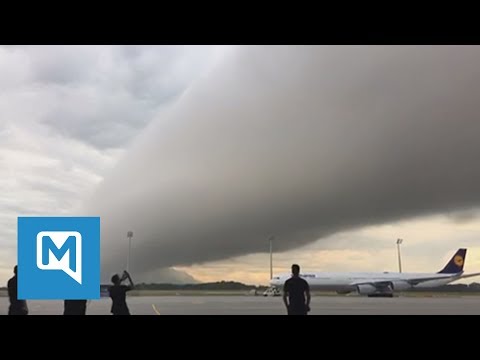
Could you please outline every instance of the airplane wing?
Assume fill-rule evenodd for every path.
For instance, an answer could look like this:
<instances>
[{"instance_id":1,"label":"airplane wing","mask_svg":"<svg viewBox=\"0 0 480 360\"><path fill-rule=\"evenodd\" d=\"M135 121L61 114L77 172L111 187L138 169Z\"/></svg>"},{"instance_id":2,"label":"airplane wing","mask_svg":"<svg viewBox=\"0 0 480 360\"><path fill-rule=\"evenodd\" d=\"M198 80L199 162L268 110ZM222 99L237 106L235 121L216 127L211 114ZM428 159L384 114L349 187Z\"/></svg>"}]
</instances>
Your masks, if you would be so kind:
<instances>
[{"instance_id":1,"label":"airplane wing","mask_svg":"<svg viewBox=\"0 0 480 360\"><path fill-rule=\"evenodd\" d=\"M406 281L415 285L422 282L427 281L439 279L456 277L454 278L457 278L455 280L472 277L476 276L480 276L480 273L474 273L470 274L466 274L458 275L452 274L440 277L439 276L435 277L417 278L412 279L410 280L406 280Z\"/></svg>"},{"instance_id":2,"label":"airplane wing","mask_svg":"<svg viewBox=\"0 0 480 360\"><path fill-rule=\"evenodd\" d=\"M435 280L450 278L455 277L455 275L451 274L450 275L430 277L416 278L409 279L405 279L403 280L414 286L419 284L423 282Z\"/></svg>"},{"instance_id":3,"label":"airplane wing","mask_svg":"<svg viewBox=\"0 0 480 360\"><path fill-rule=\"evenodd\" d=\"M471 273L473 274L469 274L461 275L459 278L459 279L464 278L472 277L476 276L480 276L480 273Z\"/></svg>"},{"instance_id":4,"label":"airplane wing","mask_svg":"<svg viewBox=\"0 0 480 360\"><path fill-rule=\"evenodd\" d=\"M350 283L350 286L366 285L370 285L375 287L379 289L382 289L389 286L393 282L397 281L401 282L405 282L413 286L417 285L423 282L442 279L449 278L455 276L451 274L450 275L440 276L423 277L423 278L418 277L410 278L394 278L386 280L387 279L368 279L360 280ZM475 274L471 274L466 276L475 276L480 275L480 273Z\"/></svg>"},{"instance_id":5,"label":"airplane wing","mask_svg":"<svg viewBox=\"0 0 480 360\"><path fill-rule=\"evenodd\" d=\"M360 280L353 282L349 284L352 288L353 287L361 285L368 285L373 286L380 290L385 288L389 286L390 285L390 281L386 281L385 279L377 279L379 280L373 279L366 279L364 280Z\"/></svg>"}]
</instances>

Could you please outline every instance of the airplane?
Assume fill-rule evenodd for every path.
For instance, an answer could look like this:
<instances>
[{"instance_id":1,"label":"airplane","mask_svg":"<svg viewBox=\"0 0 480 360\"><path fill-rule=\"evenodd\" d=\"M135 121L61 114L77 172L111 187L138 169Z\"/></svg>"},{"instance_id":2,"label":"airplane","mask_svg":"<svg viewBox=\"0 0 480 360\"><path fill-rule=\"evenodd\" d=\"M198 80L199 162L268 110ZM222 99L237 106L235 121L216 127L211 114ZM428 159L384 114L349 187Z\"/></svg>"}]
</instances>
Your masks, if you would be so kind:
<instances>
[{"instance_id":1,"label":"airplane","mask_svg":"<svg viewBox=\"0 0 480 360\"><path fill-rule=\"evenodd\" d=\"M445 285L454 281L461 279L480 275L480 273L464 274L463 269L467 251L468 250L460 247L443 269L436 273L424 273L372 272L329 273L324 272L303 273L299 275L308 282L312 290L326 290L335 291L340 294L356 293L370 297L393 297L394 292L422 288L431 288ZM271 288L282 288L285 281L292 276L289 274L281 274L272 277L270 284Z\"/></svg>"}]
</instances>

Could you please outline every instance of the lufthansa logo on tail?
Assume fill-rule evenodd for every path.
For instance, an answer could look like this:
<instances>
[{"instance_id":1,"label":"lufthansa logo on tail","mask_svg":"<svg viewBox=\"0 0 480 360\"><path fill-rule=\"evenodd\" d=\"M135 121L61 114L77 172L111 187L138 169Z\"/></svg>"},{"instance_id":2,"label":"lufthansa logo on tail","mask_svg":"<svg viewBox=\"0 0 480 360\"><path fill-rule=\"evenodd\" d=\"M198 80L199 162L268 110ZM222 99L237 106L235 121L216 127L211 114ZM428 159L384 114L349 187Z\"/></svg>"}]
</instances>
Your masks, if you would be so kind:
<instances>
[{"instance_id":1,"label":"lufthansa logo on tail","mask_svg":"<svg viewBox=\"0 0 480 360\"><path fill-rule=\"evenodd\" d=\"M454 263L458 266L462 266L464 262L464 260L462 256L458 255L454 257Z\"/></svg>"}]
</instances>

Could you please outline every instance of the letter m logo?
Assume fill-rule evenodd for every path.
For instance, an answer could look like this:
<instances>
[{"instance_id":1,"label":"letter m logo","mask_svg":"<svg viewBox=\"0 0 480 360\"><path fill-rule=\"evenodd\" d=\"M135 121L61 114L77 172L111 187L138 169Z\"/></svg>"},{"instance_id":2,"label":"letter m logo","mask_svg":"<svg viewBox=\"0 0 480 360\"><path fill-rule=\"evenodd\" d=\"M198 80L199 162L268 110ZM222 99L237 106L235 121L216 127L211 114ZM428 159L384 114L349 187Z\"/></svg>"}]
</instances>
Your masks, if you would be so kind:
<instances>
[{"instance_id":1,"label":"letter m logo","mask_svg":"<svg viewBox=\"0 0 480 360\"><path fill-rule=\"evenodd\" d=\"M71 231L42 231L37 234L37 267L41 270L55 270L64 272L80 284L82 284L82 243L82 237L79 232Z\"/></svg>"}]
</instances>

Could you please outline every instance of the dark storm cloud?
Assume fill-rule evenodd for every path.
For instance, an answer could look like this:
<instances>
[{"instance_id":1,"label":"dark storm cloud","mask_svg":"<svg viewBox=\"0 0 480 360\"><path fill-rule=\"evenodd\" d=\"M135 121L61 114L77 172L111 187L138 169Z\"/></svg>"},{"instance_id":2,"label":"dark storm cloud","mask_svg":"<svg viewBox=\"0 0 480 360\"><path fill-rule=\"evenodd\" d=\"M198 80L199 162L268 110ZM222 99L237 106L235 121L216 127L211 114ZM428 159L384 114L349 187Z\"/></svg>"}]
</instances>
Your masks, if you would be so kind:
<instances>
[{"instance_id":1,"label":"dark storm cloud","mask_svg":"<svg viewBox=\"0 0 480 360\"><path fill-rule=\"evenodd\" d=\"M331 234L364 225L477 206L480 200L479 140L480 47L388 46L314 46L270 47L239 47L207 77L188 90L167 116L158 119L142 133L115 170L105 181L87 207L89 211L102 216L104 268L107 272L120 256L120 240L129 228L136 232L138 261L136 271L148 271L158 267L198 263L265 250L265 239L272 233L277 234L276 245L278 251L295 248Z\"/></svg>"}]
</instances>

